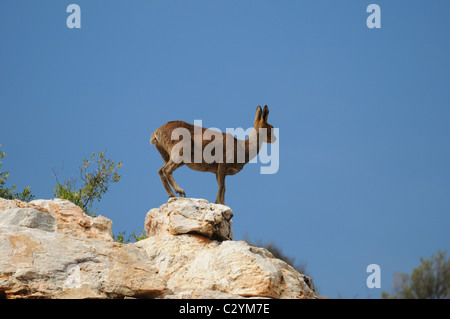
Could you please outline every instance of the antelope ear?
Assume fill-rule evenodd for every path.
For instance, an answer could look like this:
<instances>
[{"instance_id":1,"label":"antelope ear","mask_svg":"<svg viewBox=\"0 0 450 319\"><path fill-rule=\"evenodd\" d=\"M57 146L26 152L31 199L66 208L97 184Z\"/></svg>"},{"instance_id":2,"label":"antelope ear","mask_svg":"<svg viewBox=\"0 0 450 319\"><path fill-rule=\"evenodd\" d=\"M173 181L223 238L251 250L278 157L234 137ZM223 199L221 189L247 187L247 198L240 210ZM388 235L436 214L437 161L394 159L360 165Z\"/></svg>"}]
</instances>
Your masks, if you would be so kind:
<instances>
[{"instance_id":1,"label":"antelope ear","mask_svg":"<svg viewBox=\"0 0 450 319\"><path fill-rule=\"evenodd\" d=\"M256 112L255 121L259 121L261 119L262 115L262 110L261 106L258 106Z\"/></svg>"},{"instance_id":2,"label":"antelope ear","mask_svg":"<svg viewBox=\"0 0 450 319\"><path fill-rule=\"evenodd\" d=\"M267 105L265 105L262 115L263 120L266 122L267 122L267 118L269 113L269 110Z\"/></svg>"}]
</instances>

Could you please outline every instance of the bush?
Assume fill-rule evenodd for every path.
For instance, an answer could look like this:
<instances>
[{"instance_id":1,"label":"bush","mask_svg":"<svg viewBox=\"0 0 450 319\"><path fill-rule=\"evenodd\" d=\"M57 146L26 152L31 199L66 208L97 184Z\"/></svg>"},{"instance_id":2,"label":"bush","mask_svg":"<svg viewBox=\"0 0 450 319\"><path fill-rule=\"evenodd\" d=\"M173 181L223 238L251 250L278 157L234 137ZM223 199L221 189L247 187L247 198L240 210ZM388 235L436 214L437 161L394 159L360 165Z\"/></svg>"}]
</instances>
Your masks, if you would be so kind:
<instances>
[{"instance_id":1,"label":"bush","mask_svg":"<svg viewBox=\"0 0 450 319\"><path fill-rule=\"evenodd\" d=\"M141 231L141 232L138 236L134 230L133 233L127 237L126 238L126 233L124 230L117 235L113 235L113 239L117 242L126 244L139 241L147 238L147 237L144 231Z\"/></svg>"},{"instance_id":2,"label":"bush","mask_svg":"<svg viewBox=\"0 0 450 319\"><path fill-rule=\"evenodd\" d=\"M82 165L80 167L80 177L82 181L82 184L80 188L76 188L77 180L75 179L65 180L64 183L60 183L55 173L54 173L57 183L54 189L54 196L63 199L67 199L83 209L86 214L95 217L97 209L92 208L94 201L100 201L103 195L108 191L110 184L120 181L121 176L116 172L122 167L122 162L118 162L117 166L113 160L105 158L105 152L99 152L97 159L95 153L92 154L89 159L85 158ZM94 168L92 166L96 164Z\"/></svg>"},{"instance_id":3,"label":"bush","mask_svg":"<svg viewBox=\"0 0 450 319\"><path fill-rule=\"evenodd\" d=\"M442 252L438 250L437 255L433 255L428 259L420 258L421 265L414 269L411 275L404 273L396 273L394 279L394 294L390 295L387 291L382 293L382 298L389 299L450 299L450 259L446 257L446 251Z\"/></svg>"},{"instance_id":4,"label":"bush","mask_svg":"<svg viewBox=\"0 0 450 319\"><path fill-rule=\"evenodd\" d=\"M5 185L10 173L7 171L3 172L0 170L0 197L6 199L12 200L13 199L17 199L22 201L26 201L28 202L32 200L35 196L31 194L30 187L31 186L27 186L23 191L18 193L15 191L17 187L15 184L9 188L5 186ZM0 160L6 157L6 152L4 152L0 151ZM0 163L0 167L1 169L2 164L1 160Z\"/></svg>"}]
</instances>

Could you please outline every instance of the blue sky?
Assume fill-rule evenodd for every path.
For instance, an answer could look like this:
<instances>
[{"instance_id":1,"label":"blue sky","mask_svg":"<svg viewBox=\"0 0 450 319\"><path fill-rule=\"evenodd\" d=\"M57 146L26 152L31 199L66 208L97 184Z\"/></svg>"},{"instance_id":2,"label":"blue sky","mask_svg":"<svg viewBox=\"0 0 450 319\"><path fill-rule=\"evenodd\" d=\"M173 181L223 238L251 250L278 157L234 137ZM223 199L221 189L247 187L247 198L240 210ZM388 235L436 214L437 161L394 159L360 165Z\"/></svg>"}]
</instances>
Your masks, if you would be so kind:
<instances>
[{"instance_id":1,"label":"blue sky","mask_svg":"<svg viewBox=\"0 0 450 319\"><path fill-rule=\"evenodd\" d=\"M1 1L0 8L0 143L8 155L2 168L10 171L10 182L23 188L29 185L36 198L51 198L55 181L51 169L60 170L60 178L75 176L83 158L94 152L107 150L107 156L123 163L121 183L114 184L99 206L99 213L114 220L113 232L142 230L146 211L167 202L167 196L157 173L163 161L148 139L154 130L169 120L202 121L205 127L231 128L252 126L256 105L270 105L269 122L280 131L280 170L274 175L259 175L260 164L249 164L238 174L227 178L226 203L233 209L235 240L242 240L245 235L255 240L272 241L298 262L304 262L321 294L331 297L360 298L378 298L382 290L391 290L394 272L409 272L418 265L420 257L450 248L450 104L449 75L450 38L449 1L166 1L20 1ZM215 201L217 186L214 174L195 172L183 166L173 174L188 196ZM381 266L381 289L368 289L366 267L373 262ZM71 2L81 6L81 29L68 29L66 8ZM366 8L372 2L381 6L381 29L368 29Z\"/></svg>"}]
</instances>

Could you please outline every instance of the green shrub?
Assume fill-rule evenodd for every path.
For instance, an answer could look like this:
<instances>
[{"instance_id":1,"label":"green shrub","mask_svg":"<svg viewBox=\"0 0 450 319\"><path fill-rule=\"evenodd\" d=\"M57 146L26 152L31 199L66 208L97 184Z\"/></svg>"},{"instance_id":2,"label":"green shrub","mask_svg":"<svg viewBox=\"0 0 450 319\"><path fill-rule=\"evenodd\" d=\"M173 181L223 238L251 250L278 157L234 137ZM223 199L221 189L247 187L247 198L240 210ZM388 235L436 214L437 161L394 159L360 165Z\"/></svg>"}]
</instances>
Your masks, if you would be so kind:
<instances>
[{"instance_id":1,"label":"green shrub","mask_svg":"<svg viewBox=\"0 0 450 319\"><path fill-rule=\"evenodd\" d=\"M114 240L117 242L126 244L139 241L147 238L147 237L144 230L138 235L137 236L136 231L133 231L133 233L127 237L125 231L119 232L119 234L117 235L113 235Z\"/></svg>"},{"instance_id":2,"label":"green shrub","mask_svg":"<svg viewBox=\"0 0 450 319\"><path fill-rule=\"evenodd\" d=\"M13 199L17 199L22 201L26 201L28 202L32 200L35 196L31 194L30 187L31 186L27 186L23 191L19 193L15 191L17 187L15 184L9 188L5 186L5 185L10 173L7 171L2 172L0 169L0 196L0 197L6 199L12 200ZM0 151L0 160L6 157L6 152L4 152ZM0 163L0 167L1 169L2 164L1 160ZM0 146L1 148L1 143Z\"/></svg>"},{"instance_id":3,"label":"green shrub","mask_svg":"<svg viewBox=\"0 0 450 319\"><path fill-rule=\"evenodd\" d=\"M121 177L117 172L122 167L122 161L117 164L112 160L105 158L105 152L98 152L98 158L94 152L89 159L85 158L80 168L81 188L76 187L78 181L75 179L66 180L62 183L59 182L55 173L55 176L57 183L54 189L54 196L63 199L67 199L83 209L86 214L95 217L97 209L93 209L94 201L100 201L102 197L108 190L111 183L119 182Z\"/></svg>"}]
</instances>

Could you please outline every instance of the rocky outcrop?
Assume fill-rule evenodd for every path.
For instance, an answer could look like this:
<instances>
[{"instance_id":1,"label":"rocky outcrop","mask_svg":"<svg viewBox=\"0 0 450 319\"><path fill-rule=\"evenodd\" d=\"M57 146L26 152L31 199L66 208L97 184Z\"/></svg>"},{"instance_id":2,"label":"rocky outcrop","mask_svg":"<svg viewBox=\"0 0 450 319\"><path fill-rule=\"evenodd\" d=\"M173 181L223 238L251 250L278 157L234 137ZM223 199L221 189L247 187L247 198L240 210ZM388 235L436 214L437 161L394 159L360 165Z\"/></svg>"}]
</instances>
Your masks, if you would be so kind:
<instances>
[{"instance_id":1,"label":"rocky outcrop","mask_svg":"<svg viewBox=\"0 0 450 319\"><path fill-rule=\"evenodd\" d=\"M71 202L67 200L56 199L52 200L34 200L29 203L16 200L6 200L0 197L0 227L5 226L21 226L49 231L52 230L58 233L73 236L78 238L93 239L112 242L114 241L111 233L112 223L110 219L100 216L94 218L85 214L82 209ZM52 229L47 229L44 220L52 224ZM29 217L24 219L17 215L27 214Z\"/></svg>"},{"instance_id":2,"label":"rocky outcrop","mask_svg":"<svg viewBox=\"0 0 450 319\"><path fill-rule=\"evenodd\" d=\"M29 203L0 199L0 298L123 298L127 297L144 298L233 298L256 297L279 298L315 298L314 287L310 278L298 272L285 262L275 258L264 248L253 247L242 241L233 241L231 223L232 211L228 206L212 204L203 199L173 198L160 207L149 211L145 219L145 228L148 238L132 244L121 244L113 241L111 233L112 221L102 216L94 218L88 216L77 206L66 200L36 200Z\"/></svg>"},{"instance_id":3,"label":"rocky outcrop","mask_svg":"<svg viewBox=\"0 0 450 319\"><path fill-rule=\"evenodd\" d=\"M150 237L167 234L167 232L173 235L188 234L188 233L203 235L211 239L226 240L233 240L233 235L231 226L232 222L231 219L233 214L230 208L224 205L216 204L210 204L207 200L201 199L170 198L167 204L165 204L158 208L152 209L147 213L145 221L145 230L149 238Z\"/></svg>"}]
</instances>

